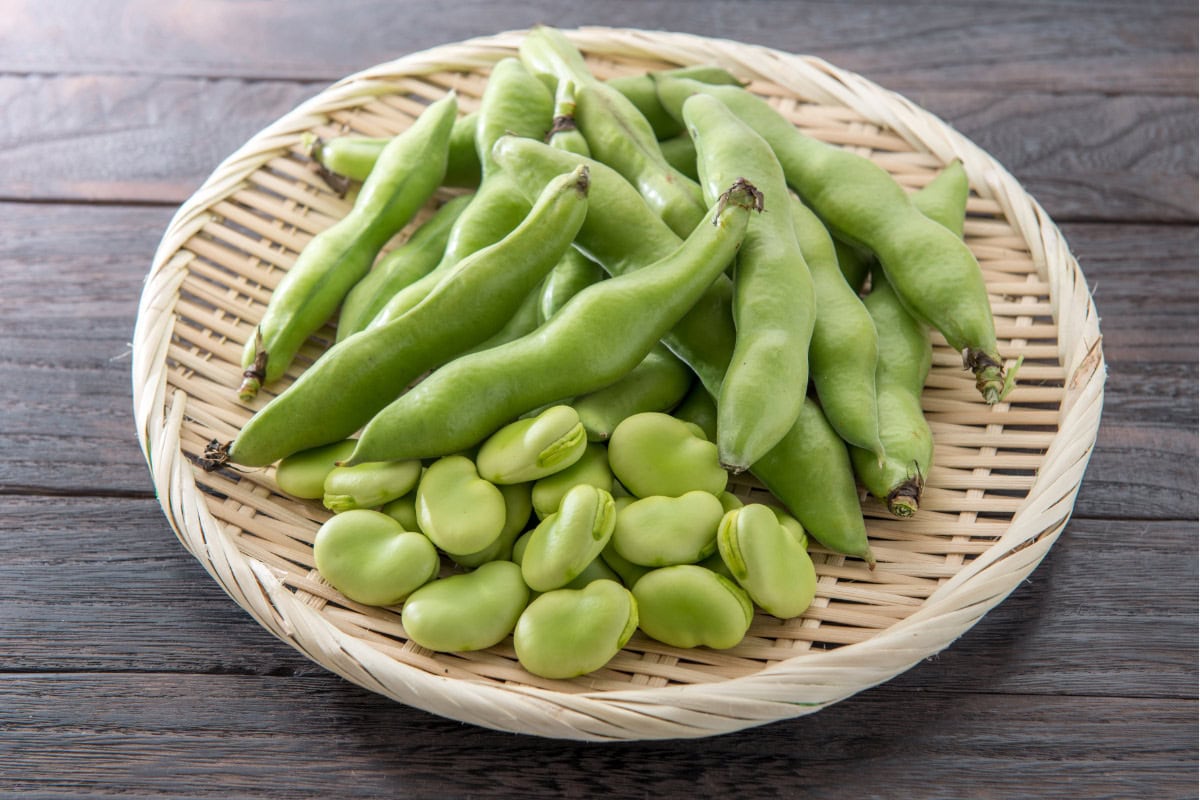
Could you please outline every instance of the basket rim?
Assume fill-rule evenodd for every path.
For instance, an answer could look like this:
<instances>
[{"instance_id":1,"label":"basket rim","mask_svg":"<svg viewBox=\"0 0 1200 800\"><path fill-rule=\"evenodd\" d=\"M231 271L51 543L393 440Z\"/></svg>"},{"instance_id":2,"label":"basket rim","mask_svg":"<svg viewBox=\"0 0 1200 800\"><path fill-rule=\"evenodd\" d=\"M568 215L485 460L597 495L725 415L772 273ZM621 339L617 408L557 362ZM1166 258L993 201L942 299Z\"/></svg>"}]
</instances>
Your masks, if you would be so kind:
<instances>
[{"instance_id":1,"label":"basket rim","mask_svg":"<svg viewBox=\"0 0 1200 800\"><path fill-rule=\"evenodd\" d=\"M136 430L161 505L176 536L234 601L276 636L326 668L362 686L412 706L485 727L559 738L602 740L696 737L724 733L812 712L885 681L950 645L1004 598L1039 564L1067 523L1096 438L1106 377L1096 310L1079 267L1059 229L1040 206L995 159L944 122L902 96L815 57L712 37L626 28L586 27L561 30L588 55L623 56L682 64L710 61L788 90L855 110L945 162L960 157L979 192L991 194L1029 247L1037 271L1049 282L1066 388L1056 434L1028 494L999 539L923 601L917 611L864 641L771 664L752 674L714 682L636 689L560 692L529 685L499 685L441 676L394 660L344 632L295 597L268 565L241 554L210 510L178 442L188 396L182 388L169 391L162 366L173 329L174 309L188 261L179 250L208 219L208 209L331 112L393 90L399 77L484 69L514 51L527 30L506 31L411 53L342 78L267 126L225 159L174 214L155 253L139 304L134 334L132 378Z\"/></svg>"}]
</instances>

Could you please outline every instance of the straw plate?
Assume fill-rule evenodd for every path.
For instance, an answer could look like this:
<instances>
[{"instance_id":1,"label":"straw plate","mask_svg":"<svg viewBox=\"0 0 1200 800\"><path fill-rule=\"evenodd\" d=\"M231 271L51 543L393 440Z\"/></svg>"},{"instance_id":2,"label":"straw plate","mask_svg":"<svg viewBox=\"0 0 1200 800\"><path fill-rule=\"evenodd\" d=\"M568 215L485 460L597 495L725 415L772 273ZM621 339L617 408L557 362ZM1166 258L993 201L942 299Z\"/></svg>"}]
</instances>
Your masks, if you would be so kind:
<instances>
[{"instance_id":1,"label":"straw plate","mask_svg":"<svg viewBox=\"0 0 1200 800\"><path fill-rule=\"evenodd\" d=\"M1012 591L1041 561L1068 521L1097 434L1105 377L1097 315L1081 273L1057 227L1003 167L949 126L901 97L820 60L724 40L624 29L566 30L600 78L696 63L717 63L743 79L804 131L872 158L910 189L920 188L954 157L963 159L972 184L965 238L980 262L990 293L1002 354L1010 363L1024 354L1019 385L1004 404L984 405L958 355L935 334L935 356L922 401L935 436L935 462L918 516L896 521L873 500L863 501L878 569L815 547L819 596L804 617L784 622L759 613L742 645L727 651L673 649L638 634L606 668L569 682L539 679L520 668L509 640L487 651L454 655L432 653L406 640L397 609L366 608L342 597L314 570L311 543L326 511L277 492L271 469L206 473L195 464L209 439L231 440L250 414L289 382L333 340L330 326L310 341L289 376L248 407L235 400L243 342L251 335L271 292L309 238L345 213L349 205L317 176L301 145L304 133L387 135L403 130L428 103L454 88L463 114L477 107L490 65L515 53L524 31L509 32L415 53L345 78L271 125L230 156L174 216L158 249L141 298L135 340L132 390L139 437L165 514L180 540L230 596L274 635L347 680L398 701L478 726L557 738L608 740L702 737L804 715L883 682L948 646ZM761 496L762 490L742 484L742 496Z\"/></svg>"}]
</instances>

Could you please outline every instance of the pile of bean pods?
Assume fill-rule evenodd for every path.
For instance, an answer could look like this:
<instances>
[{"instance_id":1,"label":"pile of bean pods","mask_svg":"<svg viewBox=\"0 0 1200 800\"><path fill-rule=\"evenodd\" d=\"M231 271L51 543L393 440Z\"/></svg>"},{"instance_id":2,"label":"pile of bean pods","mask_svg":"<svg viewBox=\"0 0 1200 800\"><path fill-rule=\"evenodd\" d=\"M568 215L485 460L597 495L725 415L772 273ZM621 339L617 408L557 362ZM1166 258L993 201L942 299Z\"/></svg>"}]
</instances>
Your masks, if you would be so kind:
<instances>
[{"instance_id":1,"label":"pile of bean pods","mask_svg":"<svg viewBox=\"0 0 1200 800\"><path fill-rule=\"evenodd\" d=\"M288 387L259 408L232 442L211 442L203 466L278 467L277 486L295 497L321 500L335 515L319 530L313 551L320 573L351 601L401 607L405 631L417 644L445 652L491 647L511 635L520 664L542 677L570 677L601 668L637 630L672 646L732 647L746 635L755 606L782 619L803 614L816 589L808 536L827 549L873 563L858 486L902 518L916 513L933 457L932 436L920 403L936 329L963 357L985 403L998 403L1011 390L1016 372L1000 359L989 301L978 263L962 239L969 180L957 161L919 191L910 194L876 163L804 134L722 68L697 66L601 81L562 32L539 26L492 68L477 111L461 115L454 92L429 105L405 132L390 138L341 137L310 141L310 156L335 187L356 192L348 215L310 240L273 294L244 355L239 397L247 402L286 373L303 342L336 317L338 339ZM747 470L779 503L743 505L727 488L728 477ZM450 196L397 247L386 247L435 196Z\"/></svg>"}]
</instances>

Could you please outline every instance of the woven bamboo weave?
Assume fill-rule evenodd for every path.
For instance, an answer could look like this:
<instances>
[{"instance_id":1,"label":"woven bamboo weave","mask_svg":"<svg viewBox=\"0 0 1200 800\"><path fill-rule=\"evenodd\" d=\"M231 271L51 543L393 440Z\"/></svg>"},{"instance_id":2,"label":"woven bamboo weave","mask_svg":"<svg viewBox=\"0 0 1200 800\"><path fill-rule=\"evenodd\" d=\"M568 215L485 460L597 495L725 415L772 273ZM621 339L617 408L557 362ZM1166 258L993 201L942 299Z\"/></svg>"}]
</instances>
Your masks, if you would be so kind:
<instances>
[{"instance_id":1,"label":"woven bamboo weave","mask_svg":"<svg viewBox=\"0 0 1200 800\"><path fill-rule=\"evenodd\" d=\"M521 670L509 641L486 651L451 655L427 651L406 640L398 610L363 607L341 596L313 569L312 538L327 514L319 504L296 501L277 492L271 469L206 473L195 464L207 441L231 439L252 413L311 363L332 341L332 326L312 337L286 378L247 407L235 399L242 352L273 288L309 239L346 212L350 205L319 177L304 152L304 133L387 135L403 130L428 103L454 88L463 114L476 108L491 64L516 52L520 30L418 52L345 78L266 128L227 159L169 223L144 287L135 334L133 392L138 434L165 514L180 540L230 596L271 633L348 680L394 700L479 726L559 738L606 740L701 737L807 714L889 679L951 644L1012 591L1038 565L1066 525L1096 437L1105 377L1097 315L1079 268L1055 224L1002 166L952 128L900 96L817 59L734 42L680 34L604 28L566 30L600 78L697 63L716 63L732 71L804 131L872 158L911 190L921 187L954 157L962 159L972 182L965 239L979 259L991 298L1003 357L1025 356L1018 387L1003 404L983 404L959 356L938 337L923 403L935 437L935 455L920 513L910 520L893 520L875 500L863 501L878 568L813 548L819 579L817 600L802 617L784 622L759 613L743 643L731 650L677 650L638 634L606 668L571 681L544 680ZM749 484L736 487L747 498L763 491Z\"/></svg>"}]
</instances>

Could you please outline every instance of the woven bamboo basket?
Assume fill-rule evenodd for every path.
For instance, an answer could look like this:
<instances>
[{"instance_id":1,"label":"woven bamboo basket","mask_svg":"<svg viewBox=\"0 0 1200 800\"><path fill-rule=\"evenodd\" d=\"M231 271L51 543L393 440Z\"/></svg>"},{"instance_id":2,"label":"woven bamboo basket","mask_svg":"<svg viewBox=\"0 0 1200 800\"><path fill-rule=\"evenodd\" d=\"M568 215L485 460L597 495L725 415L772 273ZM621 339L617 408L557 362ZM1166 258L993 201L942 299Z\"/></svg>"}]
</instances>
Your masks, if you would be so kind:
<instances>
[{"instance_id":1,"label":"woven bamboo basket","mask_svg":"<svg viewBox=\"0 0 1200 800\"><path fill-rule=\"evenodd\" d=\"M784 622L759 613L743 643L729 651L673 649L639 634L604 669L568 682L539 679L520 668L509 640L487 651L451 655L429 652L406 639L397 609L366 608L341 596L313 569L312 538L327 514L319 504L295 501L276 490L271 469L206 473L195 464L209 439L230 440L270 392L248 407L235 400L242 351L275 285L310 238L345 213L349 204L316 175L301 143L304 133L387 135L403 130L429 102L455 89L462 113L476 108L491 64L516 52L521 30L417 52L343 79L259 133L227 159L170 221L144 287L135 334L133 391L138 433L165 514L182 543L231 597L271 633L345 679L394 700L478 726L557 738L600 740L683 738L719 734L810 713L893 677L952 643L1013 590L1039 563L1067 524L1099 424L1105 376L1097 315L1079 268L1055 224L1004 168L959 133L902 97L823 61L730 41L627 29L591 28L566 31L600 78L696 63L717 63L743 79L804 131L868 156L914 190L955 157L963 160L972 184L965 235L985 274L1004 358L1025 357L1018 387L1004 403L989 407L980 400L958 354L935 335L934 363L922 400L935 437L935 462L918 515L894 520L872 499L862 501L878 568L814 547L818 577L818 598L802 617ZM333 341L331 326L310 340L278 392ZM751 497L763 490L743 484L738 491Z\"/></svg>"}]
</instances>

